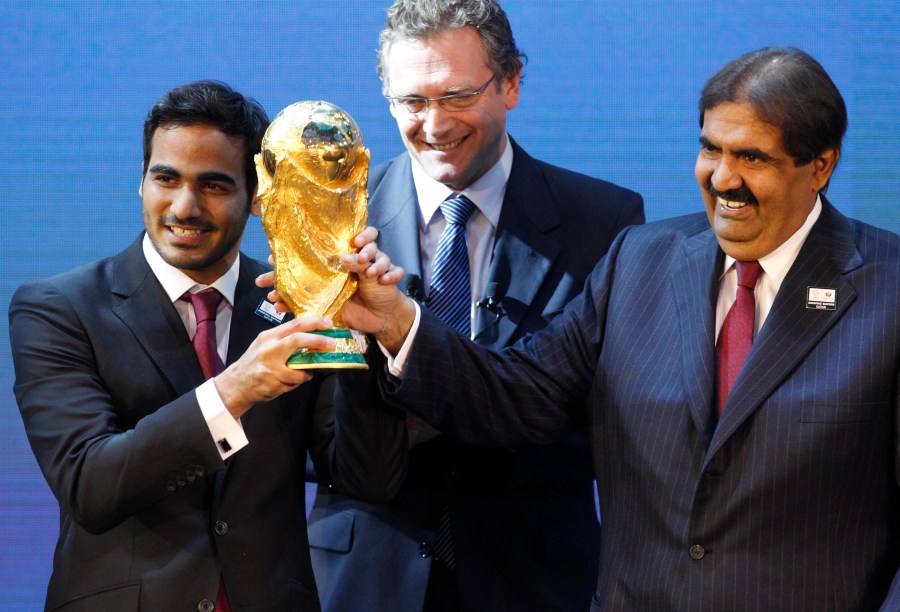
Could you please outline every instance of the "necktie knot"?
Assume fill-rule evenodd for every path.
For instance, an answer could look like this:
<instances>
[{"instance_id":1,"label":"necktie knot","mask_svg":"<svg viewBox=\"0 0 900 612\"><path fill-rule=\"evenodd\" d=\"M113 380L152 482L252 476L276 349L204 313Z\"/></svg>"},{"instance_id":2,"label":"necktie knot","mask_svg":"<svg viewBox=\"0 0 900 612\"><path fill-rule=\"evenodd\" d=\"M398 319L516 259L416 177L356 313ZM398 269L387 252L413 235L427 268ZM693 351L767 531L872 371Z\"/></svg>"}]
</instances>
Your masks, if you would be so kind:
<instances>
[{"instance_id":1,"label":"necktie knot","mask_svg":"<svg viewBox=\"0 0 900 612\"><path fill-rule=\"evenodd\" d=\"M470 216L474 213L476 206L468 197L462 196L449 198L443 201L440 206L443 215L448 223L465 226Z\"/></svg>"},{"instance_id":2,"label":"necktie knot","mask_svg":"<svg viewBox=\"0 0 900 612\"><path fill-rule=\"evenodd\" d=\"M470 331L471 287L465 224L476 208L473 202L464 196L449 198L440 205L447 222L439 240L433 264L429 307L441 320L461 332L468 335Z\"/></svg>"},{"instance_id":3,"label":"necktie knot","mask_svg":"<svg viewBox=\"0 0 900 612\"><path fill-rule=\"evenodd\" d=\"M750 352L754 335L756 308L754 290L761 271L759 261L735 261L738 279L735 300L725 318L719 336L717 346L717 403L718 415L722 414L728 397Z\"/></svg>"},{"instance_id":4,"label":"necktie knot","mask_svg":"<svg viewBox=\"0 0 900 612\"><path fill-rule=\"evenodd\" d=\"M183 295L180 299L192 303L197 323L205 321L215 320L218 307L223 297L215 288L210 290L192 294L188 292Z\"/></svg>"},{"instance_id":5,"label":"necktie knot","mask_svg":"<svg viewBox=\"0 0 900 612\"><path fill-rule=\"evenodd\" d=\"M217 309L223 297L215 288L194 294L186 293L179 299L192 303L197 324L192 343L205 378L208 379L224 371L224 364L217 351L216 330L215 324Z\"/></svg>"},{"instance_id":6,"label":"necktie knot","mask_svg":"<svg viewBox=\"0 0 900 612\"><path fill-rule=\"evenodd\" d=\"M761 267L758 261L754 260L750 261L735 261L738 279L738 285L750 289L755 289L761 271Z\"/></svg>"}]
</instances>

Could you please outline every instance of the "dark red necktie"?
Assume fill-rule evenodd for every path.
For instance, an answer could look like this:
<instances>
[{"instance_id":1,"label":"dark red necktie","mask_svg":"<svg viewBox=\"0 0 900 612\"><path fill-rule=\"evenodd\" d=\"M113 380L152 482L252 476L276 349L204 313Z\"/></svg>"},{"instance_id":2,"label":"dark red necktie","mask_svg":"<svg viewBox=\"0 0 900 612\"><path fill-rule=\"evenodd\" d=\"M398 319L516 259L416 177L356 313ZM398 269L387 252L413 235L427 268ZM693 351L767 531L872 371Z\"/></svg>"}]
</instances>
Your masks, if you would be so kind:
<instances>
[{"instance_id":1,"label":"dark red necktie","mask_svg":"<svg viewBox=\"0 0 900 612\"><path fill-rule=\"evenodd\" d=\"M217 309L223 297L217 290L211 289L194 294L185 293L181 299L192 303L197 323L193 343L194 349L206 379L212 378L224 370L224 365L218 353L217 347L215 322Z\"/></svg>"},{"instance_id":2,"label":"dark red necktie","mask_svg":"<svg viewBox=\"0 0 900 612\"><path fill-rule=\"evenodd\" d=\"M737 271L738 281L735 301L727 314L720 332L717 344L717 413L720 417L733 385L749 354L753 339L756 315L756 307L754 291L762 268L757 261L735 261Z\"/></svg>"},{"instance_id":3,"label":"dark red necktie","mask_svg":"<svg viewBox=\"0 0 900 612\"><path fill-rule=\"evenodd\" d=\"M197 325L192 343L206 379L212 378L224 370L224 364L218 353L217 346L215 321L218 307L223 297L217 290L211 289L194 294L186 293L179 299L189 302L193 305ZM220 577L219 591L216 602L216 612L231 612L223 581Z\"/></svg>"}]
</instances>

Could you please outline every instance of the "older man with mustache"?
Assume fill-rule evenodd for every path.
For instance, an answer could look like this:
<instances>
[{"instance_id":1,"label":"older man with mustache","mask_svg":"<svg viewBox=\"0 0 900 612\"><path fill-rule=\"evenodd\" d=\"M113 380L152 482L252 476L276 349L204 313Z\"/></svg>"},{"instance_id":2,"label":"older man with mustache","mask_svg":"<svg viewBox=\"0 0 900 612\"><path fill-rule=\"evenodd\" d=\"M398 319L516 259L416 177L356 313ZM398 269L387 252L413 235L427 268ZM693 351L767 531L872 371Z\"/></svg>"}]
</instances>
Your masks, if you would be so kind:
<instances>
[{"instance_id":1,"label":"older man with mustache","mask_svg":"<svg viewBox=\"0 0 900 612\"><path fill-rule=\"evenodd\" d=\"M821 64L797 49L765 48L733 60L707 82L700 97L700 147L695 172L707 212L626 229L588 279L585 291L548 327L500 354L478 347L387 286L364 282L356 303L366 305L370 330L390 357L381 387L392 402L417 414L443 432L470 442L508 444L555 441L572 420L588 419L604 523L595 610L900 610L900 454L897 443L900 375L900 236L844 217L823 195L839 158L848 118L842 97ZM379 352L370 351L372 362L385 361Z\"/></svg>"}]
</instances>

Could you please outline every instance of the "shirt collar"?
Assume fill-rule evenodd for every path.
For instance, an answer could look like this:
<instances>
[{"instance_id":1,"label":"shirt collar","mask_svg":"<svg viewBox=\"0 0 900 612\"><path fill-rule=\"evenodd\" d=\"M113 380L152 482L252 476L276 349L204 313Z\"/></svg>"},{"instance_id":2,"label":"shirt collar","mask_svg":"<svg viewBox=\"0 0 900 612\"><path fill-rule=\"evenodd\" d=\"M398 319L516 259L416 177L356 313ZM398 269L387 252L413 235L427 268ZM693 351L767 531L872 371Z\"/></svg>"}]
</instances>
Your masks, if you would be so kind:
<instances>
[{"instance_id":1,"label":"shirt collar","mask_svg":"<svg viewBox=\"0 0 900 612\"><path fill-rule=\"evenodd\" d=\"M146 260L152 271L159 281L170 300L174 303L186 292L190 291L194 293L212 286L221 293L229 305L233 305L240 265L240 252L228 271L210 285L204 285L196 282L180 270L165 262L153 246L145 231L142 243L143 252Z\"/></svg>"},{"instance_id":2,"label":"shirt collar","mask_svg":"<svg viewBox=\"0 0 900 612\"><path fill-rule=\"evenodd\" d=\"M763 270L772 280L776 287L780 286L790 268L796 259L809 233L821 214L822 208L821 200L818 195L813 208L802 226L783 243L772 252L758 260ZM723 275L732 267L735 261L733 257L726 255L724 264Z\"/></svg>"},{"instance_id":3,"label":"shirt collar","mask_svg":"<svg viewBox=\"0 0 900 612\"><path fill-rule=\"evenodd\" d=\"M496 229L498 224L507 182L511 172L513 157L512 147L508 135L505 135L505 146L500 158L484 175L460 192L456 192L449 187L429 177L418 161L412 159L412 174L421 213L425 224L429 225L443 201L452 195L466 195Z\"/></svg>"}]
</instances>

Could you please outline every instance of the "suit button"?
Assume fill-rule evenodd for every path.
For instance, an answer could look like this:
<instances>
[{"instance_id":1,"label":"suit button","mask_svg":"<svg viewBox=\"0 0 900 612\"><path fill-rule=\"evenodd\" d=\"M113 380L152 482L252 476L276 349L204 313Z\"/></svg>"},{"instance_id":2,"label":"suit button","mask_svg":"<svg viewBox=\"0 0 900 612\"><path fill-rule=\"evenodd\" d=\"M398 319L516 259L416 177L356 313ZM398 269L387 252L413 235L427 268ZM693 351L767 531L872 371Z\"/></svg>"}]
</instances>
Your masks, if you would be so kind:
<instances>
[{"instance_id":1,"label":"suit button","mask_svg":"<svg viewBox=\"0 0 900 612\"><path fill-rule=\"evenodd\" d=\"M429 558L431 555L431 548L430 544L426 542L421 542L419 548L419 554L424 558Z\"/></svg>"},{"instance_id":2,"label":"suit button","mask_svg":"<svg viewBox=\"0 0 900 612\"><path fill-rule=\"evenodd\" d=\"M166 490L170 492L174 492L177 488L175 481L170 480L165 483Z\"/></svg>"},{"instance_id":3,"label":"suit button","mask_svg":"<svg viewBox=\"0 0 900 612\"><path fill-rule=\"evenodd\" d=\"M205 469L202 465L199 465L195 466L195 473L198 477L202 478L205 474Z\"/></svg>"},{"instance_id":4,"label":"suit button","mask_svg":"<svg viewBox=\"0 0 900 612\"><path fill-rule=\"evenodd\" d=\"M190 471L188 471L184 475L188 483L192 483L196 480L196 476L194 472Z\"/></svg>"},{"instance_id":5,"label":"suit button","mask_svg":"<svg viewBox=\"0 0 900 612\"><path fill-rule=\"evenodd\" d=\"M211 600L205 599L199 602L197 606L198 611L203 612L213 612L215 609L215 605Z\"/></svg>"},{"instance_id":6,"label":"suit button","mask_svg":"<svg viewBox=\"0 0 900 612\"><path fill-rule=\"evenodd\" d=\"M689 552L692 559L696 560L700 560L705 556L706 552L703 546L694 544L696 545L692 545Z\"/></svg>"},{"instance_id":7,"label":"suit button","mask_svg":"<svg viewBox=\"0 0 900 612\"><path fill-rule=\"evenodd\" d=\"M214 526L215 532L219 535L224 535L228 533L229 527L227 523L223 521L216 521Z\"/></svg>"},{"instance_id":8,"label":"suit button","mask_svg":"<svg viewBox=\"0 0 900 612\"><path fill-rule=\"evenodd\" d=\"M176 478L176 483L178 487L183 487L185 486L187 481L186 480L184 476L184 475L179 474Z\"/></svg>"}]
</instances>

